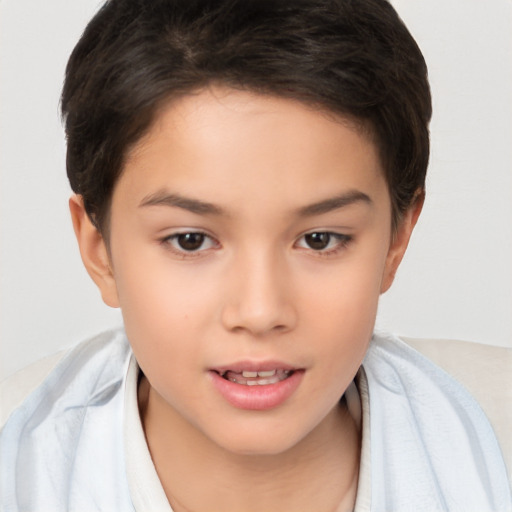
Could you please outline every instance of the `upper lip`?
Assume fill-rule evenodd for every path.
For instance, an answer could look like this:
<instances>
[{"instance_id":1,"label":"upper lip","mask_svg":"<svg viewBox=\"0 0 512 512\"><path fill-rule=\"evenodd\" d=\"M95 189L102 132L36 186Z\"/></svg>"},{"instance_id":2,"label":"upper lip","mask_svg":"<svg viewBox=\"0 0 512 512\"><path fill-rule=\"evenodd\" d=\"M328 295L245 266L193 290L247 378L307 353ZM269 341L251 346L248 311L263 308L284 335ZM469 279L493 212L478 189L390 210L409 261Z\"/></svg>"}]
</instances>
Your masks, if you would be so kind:
<instances>
[{"instance_id":1,"label":"upper lip","mask_svg":"<svg viewBox=\"0 0 512 512\"><path fill-rule=\"evenodd\" d=\"M302 369L299 367L295 366L279 361L239 361L231 364L227 364L210 368L210 370L222 374L228 371L239 373L246 371L259 372L263 371L280 370L278 369L292 371Z\"/></svg>"}]
</instances>

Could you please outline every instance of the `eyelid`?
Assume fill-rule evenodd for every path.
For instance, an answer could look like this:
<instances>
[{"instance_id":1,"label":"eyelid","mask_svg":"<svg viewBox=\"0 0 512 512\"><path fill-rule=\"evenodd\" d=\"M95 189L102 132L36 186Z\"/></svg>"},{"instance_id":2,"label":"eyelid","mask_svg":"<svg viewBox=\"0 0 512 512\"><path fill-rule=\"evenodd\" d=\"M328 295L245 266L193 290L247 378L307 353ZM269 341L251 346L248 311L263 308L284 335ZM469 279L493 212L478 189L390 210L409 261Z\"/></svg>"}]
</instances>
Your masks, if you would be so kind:
<instances>
[{"instance_id":1,"label":"eyelid","mask_svg":"<svg viewBox=\"0 0 512 512\"><path fill-rule=\"evenodd\" d=\"M210 249L214 249L220 247L220 244L215 237L201 229L183 228L169 234L159 239L160 244L164 246L165 249L183 258L191 258L204 256ZM180 248L173 244L179 237L188 234L195 234L203 236L205 239L210 241L210 246L203 248L202 247L196 250L187 251L186 249Z\"/></svg>"},{"instance_id":2,"label":"eyelid","mask_svg":"<svg viewBox=\"0 0 512 512\"><path fill-rule=\"evenodd\" d=\"M347 247L354 239L353 235L351 235L327 229L315 229L306 232L297 238L295 244L299 249L311 252L312 253L317 256L327 256L334 255L347 248ZM302 246L298 243L309 235L316 234L314 233L323 234L327 234L331 237L336 240L334 247L329 247L322 249L315 249L306 245Z\"/></svg>"}]
</instances>

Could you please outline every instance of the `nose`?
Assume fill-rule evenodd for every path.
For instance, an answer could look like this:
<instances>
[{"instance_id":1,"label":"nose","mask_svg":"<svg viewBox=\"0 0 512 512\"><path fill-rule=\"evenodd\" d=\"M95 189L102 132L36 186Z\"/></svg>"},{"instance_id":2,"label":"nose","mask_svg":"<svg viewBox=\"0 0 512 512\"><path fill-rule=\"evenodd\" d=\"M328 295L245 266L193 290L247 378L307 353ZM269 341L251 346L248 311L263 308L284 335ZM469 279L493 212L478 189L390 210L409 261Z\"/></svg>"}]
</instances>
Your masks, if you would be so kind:
<instances>
[{"instance_id":1,"label":"nose","mask_svg":"<svg viewBox=\"0 0 512 512\"><path fill-rule=\"evenodd\" d=\"M222 323L227 330L234 332L238 331L249 333L254 336L262 337L271 333L292 331L297 321L297 313L291 287L291 280L285 262L274 254L253 254L235 262L229 273L228 293L222 309Z\"/></svg>"}]
</instances>

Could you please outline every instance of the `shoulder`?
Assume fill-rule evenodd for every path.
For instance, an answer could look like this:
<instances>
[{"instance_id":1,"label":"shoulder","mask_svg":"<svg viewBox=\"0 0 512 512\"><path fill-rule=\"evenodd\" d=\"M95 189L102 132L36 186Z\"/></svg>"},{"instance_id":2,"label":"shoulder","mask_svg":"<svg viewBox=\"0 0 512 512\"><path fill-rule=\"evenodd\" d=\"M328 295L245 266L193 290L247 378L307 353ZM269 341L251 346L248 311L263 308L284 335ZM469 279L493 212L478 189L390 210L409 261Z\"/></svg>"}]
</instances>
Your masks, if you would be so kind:
<instances>
[{"instance_id":1,"label":"shoulder","mask_svg":"<svg viewBox=\"0 0 512 512\"><path fill-rule=\"evenodd\" d=\"M512 386L510 386L510 376L512 372L512 348L494 346L478 343L464 341L443 339L416 339L403 337L399 339L433 363L469 393L482 409L490 423L500 446L509 475L512 475L512 438L509 434L512 430Z\"/></svg>"},{"instance_id":2,"label":"shoulder","mask_svg":"<svg viewBox=\"0 0 512 512\"><path fill-rule=\"evenodd\" d=\"M26 367L4 380L0 384L0 428L3 426L14 409L18 407L30 393L36 389L67 354L70 350L63 350L46 357Z\"/></svg>"},{"instance_id":3,"label":"shoulder","mask_svg":"<svg viewBox=\"0 0 512 512\"><path fill-rule=\"evenodd\" d=\"M89 369L97 369L99 360L113 356L113 351L118 351L123 359L128 346L123 331L119 329L105 332L88 339L69 349L63 350L42 359L20 370L0 383L0 428L2 428L12 413L16 409L35 391L39 389L43 383L53 380L59 380L54 378L56 372L71 374L78 378L79 369L85 366L89 361Z\"/></svg>"},{"instance_id":4,"label":"shoulder","mask_svg":"<svg viewBox=\"0 0 512 512\"><path fill-rule=\"evenodd\" d=\"M131 356L129 345L123 331L111 331L97 336L78 345L66 353L57 355L30 367L16 375L3 385L3 395L12 411L0 432L0 486L2 490L0 504L22 503L24 510L69 510L131 510L123 456L123 413L126 376ZM91 471L91 467L102 467L100 472Z\"/></svg>"},{"instance_id":5,"label":"shoulder","mask_svg":"<svg viewBox=\"0 0 512 512\"><path fill-rule=\"evenodd\" d=\"M512 426L512 386L510 386L510 378L512 370L512 348L494 346L478 343L453 340L400 338L421 353L452 376L470 392L484 410L493 424L495 419L497 425L506 421L509 430Z\"/></svg>"},{"instance_id":6,"label":"shoulder","mask_svg":"<svg viewBox=\"0 0 512 512\"><path fill-rule=\"evenodd\" d=\"M512 472L512 438L509 434L512 430L512 387L510 383L512 372L512 348L494 346L478 343L455 340L401 338L409 345L421 353L440 367L466 388L476 400L486 414L495 432L506 458L507 465Z\"/></svg>"}]
</instances>

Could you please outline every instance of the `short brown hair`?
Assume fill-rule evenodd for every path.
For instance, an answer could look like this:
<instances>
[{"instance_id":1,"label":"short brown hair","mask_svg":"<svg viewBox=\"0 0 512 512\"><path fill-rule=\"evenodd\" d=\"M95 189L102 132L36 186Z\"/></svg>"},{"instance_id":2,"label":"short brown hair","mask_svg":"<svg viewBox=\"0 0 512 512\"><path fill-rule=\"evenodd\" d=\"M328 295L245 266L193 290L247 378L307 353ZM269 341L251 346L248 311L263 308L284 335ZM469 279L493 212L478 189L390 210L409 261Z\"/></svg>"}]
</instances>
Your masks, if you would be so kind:
<instances>
[{"instance_id":1,"label":"short brown hair","mask_svg":"<svg viewBox=\"0 0 512 512\"><path fill-rule=\"evenodd\" d=\"M61 102L67 138L67 171L72 189L82 195L87 214L104 234L114 186L122 171L126 154L150 127L162 103L213 83L220 83L234 88L296 99L363 123L370 130L379 150L391 199L394 225L411 203L417 190L423 190L429 155L429 123L431 115L431 102L426 65L419 48L391 5L386 0L108 0L89 23L68 61Z\"/></svg>"}]
</instances>

